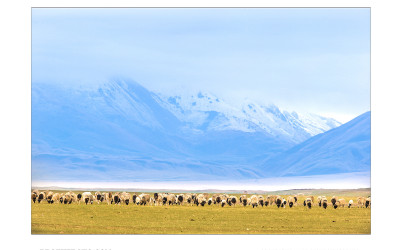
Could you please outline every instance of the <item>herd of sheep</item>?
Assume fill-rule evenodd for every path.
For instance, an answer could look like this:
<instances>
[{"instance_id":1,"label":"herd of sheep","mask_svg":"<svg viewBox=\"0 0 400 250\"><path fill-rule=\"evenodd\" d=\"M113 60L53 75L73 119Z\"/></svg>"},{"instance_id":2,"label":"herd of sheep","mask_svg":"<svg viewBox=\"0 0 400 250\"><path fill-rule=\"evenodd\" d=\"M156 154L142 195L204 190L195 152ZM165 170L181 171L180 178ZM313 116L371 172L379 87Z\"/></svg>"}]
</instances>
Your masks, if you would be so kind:
<instances>
[{"instance_id":1,"label":"herd of sheep","mask_svg":"<svg viewBox=\"0 0 400 250\"><path fill-rule=\"evenodd\" d=\"M109 204L127 204L132 203L138 205L181 205L185 204L201 206L209 205L232 206L238 205L243 206L262 207L270 205L271 206L275 205L279 208L298 206L300 202L298 197L303 197L302 194L290 196L286 199L278 195L270 195L266 196L260 195L253 195L249 197L242 195L238 198L236 195L220 194L210 194L206 193L200 194L185 194L155 193L152 195L143 193L139 195L135 194L131 195L126 192L105 192L101 193L96 191L94 195L90 192L85 192L76 194L73 192L59 193L55 193L51 191L46 191L32 190L31 198L34 203L44 201L44 200L51 204L55 203L66 204L77 203L92 204L95 202L99 203L106 202ZM345 199L333 196L330 201L324 196L318 196L315 200L314 196L306 196L303 200L302 205L310 209L315 206L323 207L325 210L329 205L335 209L339 207L363 207L367 208L371 206L371 198L357 197L357 204L353 204L353 200L346 201Z\"/></svg>"}]
</instances>

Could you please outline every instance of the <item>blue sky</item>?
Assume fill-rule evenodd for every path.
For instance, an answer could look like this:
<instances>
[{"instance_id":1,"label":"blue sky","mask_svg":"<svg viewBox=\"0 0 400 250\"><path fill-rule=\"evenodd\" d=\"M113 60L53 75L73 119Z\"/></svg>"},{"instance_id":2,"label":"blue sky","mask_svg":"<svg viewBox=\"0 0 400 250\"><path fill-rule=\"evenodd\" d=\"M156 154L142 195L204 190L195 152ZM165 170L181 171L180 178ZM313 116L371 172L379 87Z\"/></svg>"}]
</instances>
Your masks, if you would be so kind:
<instances>
[{"instance_id":1,"label":"blue sky","mask_svg":"<svg viewBox=\"0 0 400 250\"><path fill-rule=\"evenodd\" d=\"M328 115L344 122L370 109L370 10L366 8L355 8L308 9L304 8L270 9L142 9L138 8L124 9L42 9L34 8L32 12L32 82L44 82L66 85L95 85L114 77L128 77L154 91L169 93L188 91L207 90L227 100L239 101L246 97L265 104L273 103L285 109Z\"/></svg>"}]
</instances>

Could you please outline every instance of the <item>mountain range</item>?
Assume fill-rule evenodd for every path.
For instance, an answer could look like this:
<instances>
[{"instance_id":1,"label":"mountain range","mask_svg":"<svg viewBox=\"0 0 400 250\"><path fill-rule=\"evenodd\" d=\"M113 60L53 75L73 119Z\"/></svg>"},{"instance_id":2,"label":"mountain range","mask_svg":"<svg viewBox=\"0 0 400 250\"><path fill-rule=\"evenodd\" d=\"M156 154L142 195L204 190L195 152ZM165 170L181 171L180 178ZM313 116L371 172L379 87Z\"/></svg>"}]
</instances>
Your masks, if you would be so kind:
<instances>
[{"instance_id":1,"label":"mountain range","mask_svg":"<svg viewBox=\"0 0 400 250\"><path fill-rule=\"evenodd\" d=\"M249 100L243 103L229 103L212 94L204 92L170 96L152 92L135 82L127 80L112 80L100 85L87 88L60 86L54 84L32 83L32 178L39 180L119 180L123 181L196 180L240 179L295 175L307 175L369 171L370 161L370 111L344 125L333 119L313 114L302 114L282 110L274 105L263 106Z\"/></svg>"}]
</instances>

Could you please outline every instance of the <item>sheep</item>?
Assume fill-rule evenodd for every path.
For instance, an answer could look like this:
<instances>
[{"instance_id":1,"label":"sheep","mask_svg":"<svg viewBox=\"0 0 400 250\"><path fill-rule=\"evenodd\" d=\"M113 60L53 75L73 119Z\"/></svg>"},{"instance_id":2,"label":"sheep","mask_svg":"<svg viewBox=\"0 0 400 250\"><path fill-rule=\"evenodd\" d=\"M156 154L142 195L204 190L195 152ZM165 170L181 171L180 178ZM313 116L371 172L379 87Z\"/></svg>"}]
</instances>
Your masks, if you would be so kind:
<instances>
[{"instance_id":1,"label":"sheep","mask_svg":"<svg viewBox=\"0 0 400 250\"><path fill-rule=\"evenodd\" d=\"M199 194L196 199L196 204L198 207L199 203L202 207L203 206L207 203L207 201L203 194Z\"/></svg>"},{"instance_id":2,"label":"sheep","mask_svg":"<svg viewBox=\"0 0 400 250\"><path fill-rule=\"evenodd\" d=\"M279 196L277 196L275 201L275 205L276 204L278 208L280 208L282 204L282 198Z\"/></svg>"},{"instance_id":3,"label":"sheep","mask_svg":"<svg viewBox=\"0 0 400 250\"><path fill-rule=\"evenodd\" d=\"M72 199L71 194L72 193L68 192L64 194L63 197L63 204L70 204L72 203Z\"/></svg>"},{"instance_id":4,"label":"sheep","mask_svg":"<svg viewBox=\"0 0 400 250\"><path fill-rule=\"evenodd\" d=\"M263 208L264 204L264 197L261 195L259 195L258 198L259 206L260 204Z\"/></svg>"},{"instance_id":5,"label":"sheep","mask_svg":"<svg viewBox=\"0 0 400 250\"><path fill-rule=\"evenodd\" d=\"M134 201L136 205L140 205L141 200L140 197L136 196Z\"/></svg>"},{"instance_id":6,"label":"sheep","mask_svg":"<svg viewBox=\"0 0 400 250\"><path fill-rule=\"evenodd\" d=\"M215 203L213 204L219 204L222 200L221 196L219 195L217 195L215 199Z\"/></svg>"},{"instance_id":7,"label":"sheep","mask_svg":"<svg viewBox=\"0 0 400 250\"><path fill-rule=\"evenodd\" d=\"M157 205L158 205L159 200L158 197L159 199L159 194L158 193L154 193L153 195L154 199L154 204Z\"/></svg>"},{"instance_id":8,"label":"sheep","mask_svg":"<svg viewBox=\"0 0 400 250\"><path fill-rule=\"evenodd\" d=\"M40 192L38 196L38 200L37 198L38 203L39 203L46 198L46 193L44 192Z\"/></svg>"},{"instance_id":9,"label":"sheep","mask_svg":"<svg viewBox=\"0 0 400 250\"><path fill-rule=\"evenodd\" d=\"M136 198L138 197L137 194L134 193L132 196L132 200L135 205L136 203Z\"/></svg>"},{"instance_id":10,"label":"sheep","mask_svg":"<svg viewBox=\"0 0 400 250\"><path fill-rule=\"evenodd\" d=\"M348 208L352 208L351 207L353 204L353 200L349 200L348 207Z\"/></svg>"},{"instance_id":11,"label":"sheep","mask_svg":"<svg viewBox=\"0 0 400 250\"><path fill-rule=\"evenodd\" d=\"M322 197L320 196L317 197L317 202L320 208L322 205Z\"/></svg>"},{"instance_id":12,"label":"sheep","mask_svg":"<svg viewBox=\"0 0 400 250\"><path fill-rule=\"evenodd\" d=\"M290 196L289 196L287 201L290 208L292 208L295 203L295 201L294 197Z\"/></svg>"},{"instance_id":13,"label":"sheep","mask_svg":"<svg viewBox=\"0 0 400 250\"><path fill-rule=\"evenodd\" d=\"M363 207L364 206L366 202L366 198L364 197L358 197L357 202L357 206L359 207Z\"/></svg>"},{"instance_id":14,"label":"sheep","mask_svg":"<svg viewBox=\"0 0 400 250\"><path fill-rule=\"evenodd\" d=\"M368 197L365 202L365 207L367 208L371 206L371 199L372 198Z\"/></svg>"},{"instance_id":15,"label":"sheep","mask_svg":"<svg viewBox=\"0 0 400 250\"><path fill-rule=\"evenodd\" d=\"M190 194L186 194L185 197L185 201L192 206L192 200L193 202L192 195Z\"/></svg>"},{"instance_id":16,"label":"sheep","mask_svg":"<svg viewBox=\"0 0 400 250\"><path fill-rule=\"evenodd\" d=\"M211 205L213 202L212 198L209 198L208 202L206 203L209 205Z\"/></svg>"},{"instance_id":17,"label":"sheep","mask_svg":"<svg viewBox=\"0 0 400 250\"><path fill-rule=\"evenodd\" d=\"M92 196L94 196L94 201L96 201L99 205L99 201L101 197L101 193L99 191L95 192L96 193Z\"/></svg>"},{"instance_id":18,"label":"sheep","mask_svg":"<svg viewBox=\"0 0 400 250\"><path fill-rule=\"evenodd\" d=\"M147 205L145 204L150 203L150 195L148 194L141 193L143 194L139 195L139 197L141 200L140 206L141 205Z\"/></svg>"},{"instance_id":19,"label":"sheep","mask_svg":"<svg viewBox=\"0 0 400 250\"><path fill-rule=\"evenodd\" d=\"M337 208L336 201L337 203L337 199L334 195L331 199L331 202L334 208L336 209Z\"/></svg>"},{"instance_id":20,"label":"sheep","mask_svg":"<svg viewBox=\"0 0 400 250\"><path fill-rule=\"evenodd\" d=\"M73 202L77 202L77 195L75 193L71 192L69 192L71 197L71 204Z\"/></svg>"},{"instance_id":21,"label":"sheep","mask_svg":"<svg viewBox=\"0 0 400 250\"><path fill-rule=\"evenodd\" d=\"M224 207L226 204L226 200L224 199L222 200L221 201L221 207Z\"/></svg>"},{"instance_id":22,"label":"sheep","mask_svg":"<svg viewBox=\"0 0 400 250\"><path fill-rule=\"evenodd\" d=\"M250 202L253 208L258 206L258 197L256 195L252 195L250 199Z\"/></svg>"},{"instance_id":23,"label":"sheep","mask_svg":"<svg viewBox=\"0 0 400 250\"><path fill-rule=\"evenodd\" d=\"M246 204L247 206L248 200L246 195L242 195L241 197L240 195L240 201L245 208Z\"/></svg>"},{"instance_id":24,"label":"sheep","mask_svg":"<svg viewBox=\"0 0 400 250\"><path fill-rule=\"evenodd\" d=\"M309 209L311 209L313 203L311 197L307 197L305 201L306 204Z\"/></svg>"},{"instance_id":25,"label":"sheep","mask_svg":"<svg viewBox=\"0 0 400 250\"><path fill-rule=\"evenodd\" d=\"M167 204L168 198L168 194L163 194L162 197L162 204L165 205Z\"/></svg>"},{"instance_id":26,"label":"sheep","mask_svg":"<svg viewBox=\"0 0 400 250\"><path fill-rule=\"evenodd\" d=\"M328 200L325 198L327 197L323 197L321 203L322 201L322 206L325 210L327 208L328 204Z\"/></svg>"},{"instance_id":27,"label":"sheep","mask_svg":"<svg viewBox=\"0 0 400 250\"><path fill-rule=\"evenodd\" d=\"M120 195L121 203L126 203L124 204L129 205L130 197L130 195L126 192L124 192Z\"/></svg>"},{"instance_id":28,"label":"sheep","mask_svg":"<svg viewBox=\"0 0 400 250\"><path fill-rule=\"evenodd\" d=\"M82 194L80 192L79 194L78 192L77 197L78 204L80 204L80 202L82 198Z\"/></svg>"},{"instance_id":29,"label":"sheep","mask_svg":"<svg viewBox=\"0 0 400 250\"><path fill-rule=\"evenodd\" d=\"M183 205L184 198L183 194L179 194L181 195L177 195L176 200L177 200L177 204L181 205L182 203Z\"/></svg>"},{"instance_id":30,"label":"sheep","mask_svg":"<svg viewBox=\"0 0 400 250\"><path fill-rule=\"evenodd\" d=\"M269 195L268 197L267 195L268 203L271 205L276 204L276 201L278 197L277 195Z\"/></svg>"},{"instance_id":31,"label":"sheep","mask_svg":"<svg viewBox=\"0 0 400 250\"><path fill-rule=\"evenodd\" d=\"M36 202L36 200L38 197L37 193L33 192L31 194L31 198L34 203Z\"/></svg>"},{"instance_id":32,"label":"sheep","mask_svg":"<svg viewBox=\"0 0 400 250\"><path fill-rule=\"evenodd\" d=\"M294 203L297 204L298 199L297 195L295 195L293 196L294 200Z\"/></svg>"},{"instance_id":33,"label":"sheep","mask_svg":"<svg viewBox=\"0 0 400 250\"><path fill-rule=\"evenodd\" d=\"M287 202L283 197L282 202L283 208L285 208L287 203Z\"/></svg>"},{"instance_id":34,"label":"sheep","mask_svg":"<svg viewBox=\"0 0 400 250\"><path fill-rule=\"evenodd\" d=\"M230 206L232 206L232 202L230 197L229 196L226 200L227 204Z\"/></svg>"},{"instance_id":35,"label":"sheep","mask_svg":"<svg viewBox=\"0 0 400 250\"><path fill-rule=\"evenodd\" d=\"M235 196L230 196L230 198L232 205L236 206L237 201L237 197Z\"/></svg>"},{"instance_id":36,"label":"sheep","mask_svg":"<svg viewBox=\"0 0 400 250\"><path fill-rule=\"evenodd\" d=\"M56 202L59 202L60 200L60 194L58 193L56 193L52 195L51 202L52 204Z\"/></svg>"},{"instance_id":37,"label":"sheep","mask_svg":"<svg viewBox=\"0 0 400 250\"><path fill-rule=\"evenodd\" d=\"M85 203L86 205L94 199L90 197L94 196L90 193L92 192L85 192L83 193L82 194L82 199Z\"/></svg>"},{"instance_id":38,"label":"sheep","mask_svg":"<svg viewBox=\"0 0 400 250\"><path fill-rule=\"evenodd\" d=\"M339 207L345 207L346 206L346 202L345 199L342 198L337 201Z\"/></svg>"},{"instance_id":39,"label":"sheep","mask_svg":"<svg viewBox=\"0 0 400 250\"><path fill-rule=\"evenodd\" d=\"M114 204L118 205L116 204L120 204L121 200L121 196L120 198L121 193L119 192L117 192L113 194L113 198L112 199L114 203Z\"/></svg>"}]
</instances>

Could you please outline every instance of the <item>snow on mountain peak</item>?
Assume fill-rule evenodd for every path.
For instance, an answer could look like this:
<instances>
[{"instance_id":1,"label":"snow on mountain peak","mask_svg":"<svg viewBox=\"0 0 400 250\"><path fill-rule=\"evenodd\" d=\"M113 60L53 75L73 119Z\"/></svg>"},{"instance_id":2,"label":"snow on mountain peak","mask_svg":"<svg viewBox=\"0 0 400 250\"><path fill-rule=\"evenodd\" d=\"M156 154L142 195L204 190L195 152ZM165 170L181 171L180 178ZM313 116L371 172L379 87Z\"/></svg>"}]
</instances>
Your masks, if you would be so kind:
<instances>
[{"instance_id":1,"label":"snow on mountain peak","mask_svg":"<svg viewBox=\"0 0 400 250\"><path fill-rule=\"evenodd\" d=\"M176 95L170 96L159 94L160 100L160 104L172 112L179 119L184 122L195 128L200 128L204 130L237 130L245 132L262 132L274 136L282 136L290 138L292 141L297 143L305 140L317 134L324 132L341 125L341 123L331 118L327 118L317 115L308 113L300 114L283 110L272 104L264 106L247 99L242 103L229 103L222 99L210 93L200 91L193 94Z\"/></svg>"}]
</instances>

